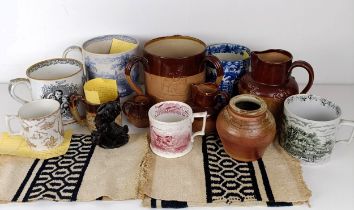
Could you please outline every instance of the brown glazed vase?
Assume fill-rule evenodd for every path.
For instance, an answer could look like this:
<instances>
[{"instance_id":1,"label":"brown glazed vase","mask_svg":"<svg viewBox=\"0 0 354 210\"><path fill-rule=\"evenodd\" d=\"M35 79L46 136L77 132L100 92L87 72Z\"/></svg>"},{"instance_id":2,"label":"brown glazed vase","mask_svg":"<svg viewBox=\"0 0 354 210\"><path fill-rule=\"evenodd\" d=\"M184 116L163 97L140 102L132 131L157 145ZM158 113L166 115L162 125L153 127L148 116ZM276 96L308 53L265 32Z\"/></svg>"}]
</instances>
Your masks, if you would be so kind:
<instances>
[{"instance_id":1,"label":"brown glazed vase","mask_svg":"<svg viewBox=\"0 0 354 210\"><path fill-rule=\"evenodd\" d=\"M229 103L219 114L216 123L216 128L226 152L228 154L234 159L242 161L253 161L261 158L268 145L271 144L275 137L276 129L275 121L266 104L260 97L248 94L232 97Z\"/></svg>"},{"instance_id":2,"label":"brown glazed vase","mask_svg":"<svg viewBox=\"0 0 354 210\"><path fill-rule=\"evenodd\" d=\"M229 95L224 91L220 91L217 84L207 82L209 83L193 84L191 86L191 101L187 103L192 107L194 112L202 112L207 111L207 116L205 129L205 133L210 133L216 131L216 119L221 109L228 103L229 99ZM193 131L197 131L201 130L203 123L203 119L199 118L196 118L193 123L192 126Z\"/></svg>"},{"instance_id":3,"label":"brown glazed vase","mask_svg":"<svg viewBox=\"0 0 354 210\"><path fill-rule=\"evenodd\" d=\"M314 76L313 70L310 64L304 61L298 61L292 62L292 56L290 52L279 49L272 49L264 51L255 51L251 53L251 72L247 72L240 80L238 84L238 90L241 95L247 93L259 96L267 103L268 108L273 114L277 121L280 119L283 108L283 103L287 97L294 95L299 93L298 85L295 79L291 74L293 69L296 67L303 67L308 73L309 77L307 85L300 93L307 93L313 84Z\"/></svg>"},{"instance_id":4,"label":"brown glazed vase","mask_svg":"<svg viewBox=\"0 0 354 210\"><path fill-rule=\"evenodd\" d=\"M171 36L156 38L149 41L144 45L143 57L135 57L130 60L125 69L126 78L129 84L138 95L142 95L144 94L140 87L135 84L132 79L130 74L135 64L142 63L144 68L145 84L146 94L153 98L154 102L158 102L171 100L185 102L190 98L190 85L205 82L206 72L206 63L209 62L214 65L217 72L218 77L217 81L221 81L223 73L222 65L220 61L217 57L210 55L206 56L206 44L200 40L192 37L177 35Z\"/></svg>"},{"instance_id":5,"label":"brown glazed vase","mask_svg":"<svg viewBox=\"0 0 354 210\"><path fill-rule=\"evenodd\" d=\"M122 108L123 113L127 116L127 120L132 124L139 128L145 128L149 126L149 121L148 112L150 108L154 105L153 101L150 97L143 95L137 95L124 102Z\"/></svg>"}]
</instances>

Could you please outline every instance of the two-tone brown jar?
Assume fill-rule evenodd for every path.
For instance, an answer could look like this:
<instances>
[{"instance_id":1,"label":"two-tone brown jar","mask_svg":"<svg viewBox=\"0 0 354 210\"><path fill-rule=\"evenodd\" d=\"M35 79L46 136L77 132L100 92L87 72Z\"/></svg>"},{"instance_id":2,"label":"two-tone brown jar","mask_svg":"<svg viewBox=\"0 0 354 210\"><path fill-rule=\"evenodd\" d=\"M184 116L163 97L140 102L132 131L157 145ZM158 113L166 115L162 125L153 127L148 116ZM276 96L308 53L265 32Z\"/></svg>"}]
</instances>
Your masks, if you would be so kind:
<instances>
[{"instance_id":1,"label":"two-tone brown jar","mask_svg":"<svg viewBox=\"0 0 354 210\"><path fill-rule=\"evenodd\" d=\"M259 97L248 94L244 94L232 98L229 102L229 105L222 110L218 116L216 124L217 131L227 154L229 154L234 159L242 161L253 161L261 158L267 146L273 142L276 132L276 126L274 118L270 111L268 111L266 103Z\"/></svg>"},{"instance_id":2,"label":"two-tone brown jar","mask_svg":"<svg viewBox=\"0 0 354 210\"><path fill-rule=\"evenodd\" d=\"M126 79L133 90L139 95L144 95L144 94L140 87L136 84L131 76L131 72L134 66L138 63L142 63L144 67L145 85L146 94L153 98L154 102L168 101L171 100L185 102L190 98L190 84L197 84L205 82L206 74L206 63L212 63L217 72L217 81L221 82L223 74L223 68L219 59L212 55L206 55L206 44L199 39L187 36L176 35L174 36L160 37L148 41L144 46L143 57L135 57L130 60L126 67L125 71Z\"/></svg>"}]
</instances>

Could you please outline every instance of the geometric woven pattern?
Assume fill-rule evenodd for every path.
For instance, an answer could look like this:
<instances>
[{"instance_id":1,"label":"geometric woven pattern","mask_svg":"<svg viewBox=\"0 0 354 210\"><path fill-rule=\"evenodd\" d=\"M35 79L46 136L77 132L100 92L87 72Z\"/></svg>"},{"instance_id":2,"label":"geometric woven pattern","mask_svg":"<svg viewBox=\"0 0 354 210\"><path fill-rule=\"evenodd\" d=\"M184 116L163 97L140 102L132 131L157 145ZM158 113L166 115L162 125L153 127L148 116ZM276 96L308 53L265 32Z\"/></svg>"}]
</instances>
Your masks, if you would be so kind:
<instances>
[{"instance_id":1,"label":"geometric woven pattern","mask_svg":"<svg viewBox=\"0 0 354 210\"><path fill-rule=\"evenodd\" d=\"M229 204L235 201L257 201L261 200L258 188L253 165L252 162L244 162L235 160L227 155L218 136L214 135L205 136L203 143L204 165L206 174L207 196L207 202L210 203L217 200L221 200Z\"/></svg>"},{"instance_id":2,"label":"geometric woven pattern","mask_svg":"<svg viewBox=\"0 0 354 210\"><path fill-rule=\"evenodd\" d=\"M37 172L33 171L29 174L36 174L23 198L23 201L27 201L43 199L57 201L75 201L86 169L89 163L94 150L95 146L91 141L91 137L87 135L83 135L81 136L73 136L68 151L64 155L49 159L43 161ZM16 196L18 197L22 192L23 188L21 187L16 194L13 200L17 200ZM21 186L28 185L26 178ZM39 163L36 160L34 164Z\"/></svg>"}]
</instances>

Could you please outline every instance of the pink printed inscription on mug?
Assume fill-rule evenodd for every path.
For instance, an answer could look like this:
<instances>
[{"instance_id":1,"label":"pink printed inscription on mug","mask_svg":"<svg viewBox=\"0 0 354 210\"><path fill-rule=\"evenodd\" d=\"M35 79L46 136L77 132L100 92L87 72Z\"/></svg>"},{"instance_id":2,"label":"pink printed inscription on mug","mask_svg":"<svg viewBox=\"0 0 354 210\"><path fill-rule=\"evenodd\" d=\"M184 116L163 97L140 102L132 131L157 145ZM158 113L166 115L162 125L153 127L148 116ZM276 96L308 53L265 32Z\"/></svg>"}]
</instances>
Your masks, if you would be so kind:
<instances>
[{"instance_id":1,"label":"pink printed inscription on mug","mask_svg":"<svg viewBox=\"0 0 354 210\"><path fill-rule=\"evenodd\" d=\"M164 103L157 107L155 112L154 117L157 118L161 115L166 114L174 114L188 118L189 116L188 109L184 106L178 105L180 104L172 103Z\"/></svg>"},{"instance_id":2,"label":"pink printed inscription on mug","mask_svg":"<svg viewBox=\"0 0 354 210\"><path fill-rule=\"evenodd\" d=\"M191 138L191 136L190 131L186 131L186 132L182 134L170 135L163 135L159 134L153 126L150 127L151 133L151 145L156 148L162 151L176 153L183 152L188 146L190 142Z\"/></svg>"}]
</instances>

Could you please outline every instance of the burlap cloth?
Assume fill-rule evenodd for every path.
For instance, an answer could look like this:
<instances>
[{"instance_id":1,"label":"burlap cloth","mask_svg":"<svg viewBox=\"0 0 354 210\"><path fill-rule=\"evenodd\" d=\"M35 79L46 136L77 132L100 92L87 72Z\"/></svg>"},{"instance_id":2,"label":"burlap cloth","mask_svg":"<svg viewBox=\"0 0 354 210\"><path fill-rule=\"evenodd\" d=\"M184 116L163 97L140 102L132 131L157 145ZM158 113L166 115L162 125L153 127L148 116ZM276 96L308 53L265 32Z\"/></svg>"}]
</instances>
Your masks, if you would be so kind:
<instances>
[{"instance_id":1,"label":"burlap cloth","mask_svg":"<svg viewBox=\"0 0 354 210\"><path fill-rule=\"evenodd\" d=\"M145 195L143 202L144 206L155 208L158 207L165 207L180 208L190 206L204 206L208 205L213 206L233 205L246 206L263 205L270 206L288 206L299 204L308 203L311 193L307 187L303 180L300 163L291 157L276 143L268 147L262 159L252 162L242 162L234 160L226 154L217 135L210 135L195 141L191 152L185 156L174 159L168 159L159 157L149 152L145 161L144 175L146 179L143 186L141 186L141 194Z\"/></svg>"},{"instance_id":2,"label":"burlap cloth","mask_svg":"<svg viewBox=\"0 0 354 210\"><path fill-rule=\"evenodd\" d=\"M0 202L23 202L43 199L47 200L62 201L88 201L105 198L109 199L118 200L136 199L138 194L139 178L141 174L141 165L148 149L148 145L146 139L146 133L131 135L128 143L120 148L112 149L103 149L92 144L91 139L89 135L73 135L67 154L61 156L45 160L24 158L5 155L0 155Z\"/></svg>"}]
</instances>

